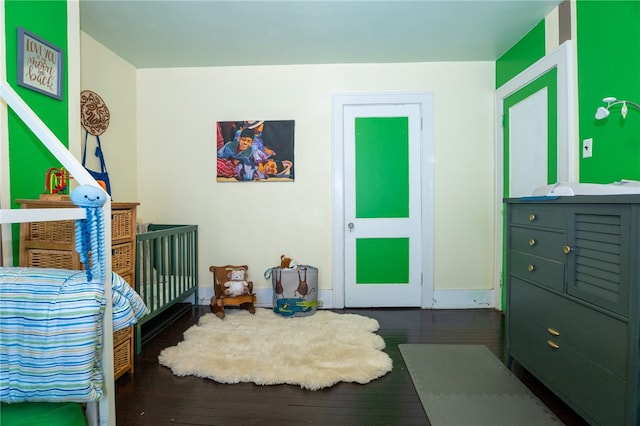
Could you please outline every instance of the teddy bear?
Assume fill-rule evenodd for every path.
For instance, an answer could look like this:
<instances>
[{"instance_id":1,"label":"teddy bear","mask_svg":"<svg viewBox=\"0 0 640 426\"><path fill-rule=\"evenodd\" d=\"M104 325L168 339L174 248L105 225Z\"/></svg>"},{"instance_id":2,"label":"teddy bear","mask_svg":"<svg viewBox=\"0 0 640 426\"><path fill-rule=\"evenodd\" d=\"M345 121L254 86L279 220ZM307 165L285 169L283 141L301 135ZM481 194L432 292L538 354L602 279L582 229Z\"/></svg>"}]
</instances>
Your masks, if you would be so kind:
<instances>
[{"instance_id":1,"label":"teddy bear","mask_svg":"<svg viewBox=\"0 0 640 426\"><path fill-rule=\"evenodd\" d=\"M224 295L230 297L240 296L241 295L250 293L249 285L246 279L246 270L242 269L235 269L231 271L227 275L229 280L224 283Z\"/></svg>"}]
</instances>

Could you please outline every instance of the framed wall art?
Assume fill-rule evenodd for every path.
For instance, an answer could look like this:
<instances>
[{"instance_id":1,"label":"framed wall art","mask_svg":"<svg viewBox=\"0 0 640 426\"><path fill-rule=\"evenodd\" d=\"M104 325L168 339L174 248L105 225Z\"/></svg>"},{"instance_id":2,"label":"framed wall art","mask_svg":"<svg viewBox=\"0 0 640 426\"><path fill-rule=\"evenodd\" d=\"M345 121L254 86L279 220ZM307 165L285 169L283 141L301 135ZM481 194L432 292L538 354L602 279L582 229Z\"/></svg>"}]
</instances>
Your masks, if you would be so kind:
<instances>
[{"instance_id":1,"label":"framed wall art","mask_svg":"<svg viewBox=\"0 0 640 426\"><path fill-rule=\"evenodd\" d=\"M243 121L223 121L217 122L217 181L222 182L263 181L294 182L294 120L245 120Z\"/></svg>"},{"instance_id":2,"label":"framed wall art","mask_svg":"<svg viewBox=\"0 0 640 426\"><path fill-rule=\"evenodd\" d=\"M57 99L62 99L63 57L63 53L61 49L30 32L22 28L18 28L17 84Z\"/></svg>"}]
</instances>

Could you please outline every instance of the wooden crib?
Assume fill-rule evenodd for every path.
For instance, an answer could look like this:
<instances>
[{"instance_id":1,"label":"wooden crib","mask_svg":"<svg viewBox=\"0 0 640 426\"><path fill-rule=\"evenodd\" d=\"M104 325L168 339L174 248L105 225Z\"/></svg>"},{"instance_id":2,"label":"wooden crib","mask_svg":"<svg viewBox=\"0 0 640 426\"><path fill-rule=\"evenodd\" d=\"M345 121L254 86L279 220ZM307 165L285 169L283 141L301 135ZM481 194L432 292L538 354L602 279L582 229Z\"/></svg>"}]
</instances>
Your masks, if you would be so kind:
<instances>
[{"instance_id":1,"label":"wooden crib","mask_svg":"<svg viewBox=\"0 0 640 426\"><path fill-rule=\"evenodd\" d=\"M140 353L143 344L152 338L178 315L183 314L184 310L172 309L194 294L194 306L198 306L198 257L197 253L198 241L198 230L196 225L182 225L150 224L146 230L136 235L136 272L135 287L136 291L143 299L150 312L136 323L136 337L135 350L136 354Z\"/></svg>"}]
</instances>

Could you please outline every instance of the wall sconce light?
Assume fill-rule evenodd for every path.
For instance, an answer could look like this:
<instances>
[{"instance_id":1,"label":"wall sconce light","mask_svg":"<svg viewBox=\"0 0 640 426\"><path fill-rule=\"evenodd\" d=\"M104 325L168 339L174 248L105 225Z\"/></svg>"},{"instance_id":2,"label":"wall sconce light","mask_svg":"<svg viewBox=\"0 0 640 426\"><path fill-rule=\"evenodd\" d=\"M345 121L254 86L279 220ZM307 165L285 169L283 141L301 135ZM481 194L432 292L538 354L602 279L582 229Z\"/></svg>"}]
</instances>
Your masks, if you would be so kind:
<instances>
[{"instance_id":1,"label":"wall sconce light","mask_svg":"<svg viewBox=\"0 0 640 426\"><path fill-rule=\"evenodd\" d=\"M619 100L614 97L603 97L603 102L607 103L607 107L598 107L595 116L596 120L601 120L608 117L610 114L610 108L616 105L622 104L621 111L621 115L623 119L625 119L628 111L628 105L632 106L639 110L640 110L640 104L634 102L623 100Z\"/></svg>"}]
</instances>

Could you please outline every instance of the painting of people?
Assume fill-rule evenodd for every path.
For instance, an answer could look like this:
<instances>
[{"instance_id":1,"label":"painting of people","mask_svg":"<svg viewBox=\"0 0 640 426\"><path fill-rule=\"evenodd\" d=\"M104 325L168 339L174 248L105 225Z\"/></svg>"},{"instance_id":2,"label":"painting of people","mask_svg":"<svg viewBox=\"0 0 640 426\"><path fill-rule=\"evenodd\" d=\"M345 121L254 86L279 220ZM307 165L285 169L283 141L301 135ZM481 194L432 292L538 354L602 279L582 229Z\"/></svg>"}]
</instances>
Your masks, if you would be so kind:
<instances>
[{"instance_id":1,"label":"painting of people","mask_svg":"<svg viewBox=\"0 0 640 426\"><path fill-rule=\"evenodd\" d=\"M246 120L244 121L217 121L217 181L222 182L282 181L294 181L294 120Z\"/></svg>"}]
</instances>

